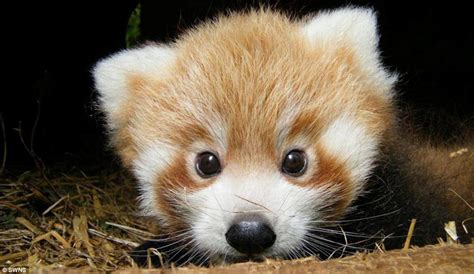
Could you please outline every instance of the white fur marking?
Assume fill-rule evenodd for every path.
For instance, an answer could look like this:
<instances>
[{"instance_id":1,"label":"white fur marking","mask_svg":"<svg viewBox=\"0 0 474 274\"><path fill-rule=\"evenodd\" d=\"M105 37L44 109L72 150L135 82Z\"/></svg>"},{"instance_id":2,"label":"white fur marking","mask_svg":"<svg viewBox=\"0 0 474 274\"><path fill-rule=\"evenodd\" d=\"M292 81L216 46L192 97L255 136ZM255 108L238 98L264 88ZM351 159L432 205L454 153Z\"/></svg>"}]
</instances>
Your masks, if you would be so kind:
<instances>
[{"instance_id":1,"label":"white fur marking","mask_svg":"<svg viewBox=\"0 0 474 274\"><path fill-rule=\"evenodd\" d=\"M277 235L277 239L274 245L262 255L272 256L285 255L291 249L301 244L310 222L314 218L321 218L325 216L319 216L318 208L323 207L334 194L335 190L323 188L303 188L289 183L278 171L272 172L257 169L243 175L242 173L236 174L238 167L235 172L228 172L221 175L216 182L207 188L187 195L187 202L192 205L193 213L188 215L192 219L186 220L192 227L195 238L200 248L205 251L210 250L216 254L225 254L236 257L243 256L226 243L225 234L236 216L243 214L261 214L267 219Z\"/></svg>"},{"instance_id":2,"label":"white fur marking","mask_svg":"<svg viewBox=\"0 0 474 274\"><path fill-rule=\"evenodd\" d=\"M397 79L397 74L391 74L382 67L379 60L377 24L377 19L375 13L372 9L348 7L328 12L324 12L317 15L301 27L301 32L308 40L313 45L320 45L324 47L326 54L330 54L331 50L337 48L337 45L347 45L356 53L360 66L371 78L371 79L381 92L382 95L388 99L392 98L391 88Z\"/></svg>"},{"instance_id":3,"label":"white fur marking","mask_svg":"<svg viewBox=\"0 0 474 274\"><path fill-rule=\"evenodd\" d=\"M376 28L377 28L376 17L374 13L371 9L355 8L346 8L333 11L321 13L316 16L302 28L302 31L309 40L314 43L319 42L341 42L349 40L354 47L364 56L372 58L378 56L371 56L377 53L377 48L378 38Z\"/></svg>"},{"instance_id":4,"label":"white fur marking","mask_svg":"<svg viewBox=\"0 0 474 274\"><path fill-rule=\"evenodd\" d=\"M139 198L142 215L159 216L157 209L155 193L153 187L158 175L169 167L171 163L169 162L173 157L176 152L174 147L166 143L155 141L140 153L137 160L133 162L133 171L139 183L140 196Z\"/></svg>"},{"instance_id":5,"label":"white fur marking","mask_svg":"<svg viewBox=\"0 0 474 274\"><path fill-rule=\"evenodd\" d=\"M320 141L322 145L327 151L343 161L350 172L355 185L356 192L362 189L364 181L369 174L373 166L377 152L379 141L377 137L369 134L366 128L365 128L355 120L347 115L344 115L332 122L322 135Z\"/></svg>"},{"instance_id":6,"label":"white fur marking","mask_svg":"<svg viewBox=\"0 0 474 274\"><path fill-rule=\"evenodd\" d=\"M128 76L138 74L145 76L162 77L169 71L165 68L170 65L174 59L174 52L171 48L164 46L153 45L130 50L124 50L100 61L93 70L96 88L99 92L102 111L104 111L107 115L109 127L113 130L118 127L115 116L121 111L121 107L128 98L127 92Z\"/></svg>"}]
</instances>

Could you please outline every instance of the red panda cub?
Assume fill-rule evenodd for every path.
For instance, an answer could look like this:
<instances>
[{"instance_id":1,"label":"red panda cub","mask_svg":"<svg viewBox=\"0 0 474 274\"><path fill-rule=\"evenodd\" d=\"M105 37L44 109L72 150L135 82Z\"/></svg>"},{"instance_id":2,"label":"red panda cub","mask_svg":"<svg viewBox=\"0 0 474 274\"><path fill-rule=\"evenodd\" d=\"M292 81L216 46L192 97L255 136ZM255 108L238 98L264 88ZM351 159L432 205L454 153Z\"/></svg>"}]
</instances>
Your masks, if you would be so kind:
<instances>
[{"instance_id":1,"label":"red panda cub","mask_svg":"<svg viewBox=\"0 0 474 274\"><path fill-rule=\"evenodd\" d=\"M142 213L158 220L166 233L142 246L141 250L152 246L162 253L165 262L181 264L225 263L266 258L295 258L305 256L333 257L368 249L376 242L383 242L387 248L401 247L411 218L417 219L413 242L418 245L436 242L436 237L444 236L443 223L451 220L460 222L473 213L460 197L473 204L473 138L454 149L464 151L450 158L451 148L413 142L400 126L393 88L398 76L384 68L380 61L376 16L371 9L347 7L300 19L292 19L280 13L264 9L222 16L188 31L171 44L149 44L139 48L121 51L99 62L93 71L101 109L105 115L112 143L126 167L131 170L138 180ZM139 249L132 253L138 260L147 255Z\"/></svg>"}]
</instances>

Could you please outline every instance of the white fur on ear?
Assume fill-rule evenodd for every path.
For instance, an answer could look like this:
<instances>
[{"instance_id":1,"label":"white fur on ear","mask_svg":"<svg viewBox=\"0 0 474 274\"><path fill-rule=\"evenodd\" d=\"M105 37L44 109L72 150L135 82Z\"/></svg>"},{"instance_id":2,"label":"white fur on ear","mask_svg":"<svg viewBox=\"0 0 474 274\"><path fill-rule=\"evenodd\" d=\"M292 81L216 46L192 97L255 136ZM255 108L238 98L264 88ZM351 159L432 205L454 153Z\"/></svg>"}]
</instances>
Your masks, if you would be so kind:
<instances>
[{"instance_id":1,"label":"white fur on ear","mask_svg":"<svg viewBox=\"0 0 474 274\"><path fill-rule=\"evenodd\" d=\"M156 78L162 77L167 73L167 68L174 59L175 54L172 48L160 45L151 45L139 48L121 51L102 60L94 67L93 72L95 83L95 87L99 94L100 108L106 115L109 127L113 130L117 128L117 123L116 118L128 96L128 83L130 76L135 75L152 76Z\"/></svg>"},{"instance_id":2,"label":"white fur on ear","mask_svg":"<svg viewBox=\"0 0 474 274\"><path fill-rule=\"evenodd\" d=\"M349 7L320 13L306 23L303 27L302 31L312 43L325 42L331 43L340 42L349 42L360 54L367 55L377 54L378 37L377 32L377 21L375 13L372 9L364 8L355 8Z\"/></svg>"},{"instance_id":3,"label":"white fur on ear","mask_svg":"<svg viewBox=\"0 0 474 274\"><path fill-rule=\"evenodd\" d=\"M319 45L323 46L325 50L338 47L338 45L345 45L350 46L355 53L360 63L362 68L372 76L376 83L390 89L395 82L397 78L396 74L391 74L384 70L380 63L380 54L378 48L379 37L377 30L377 19L374 10L367 8L347 7L330 11L320 13L308 21L302 26L301 30L304 36L314 45Z\"/></svg>"}]
</instances>

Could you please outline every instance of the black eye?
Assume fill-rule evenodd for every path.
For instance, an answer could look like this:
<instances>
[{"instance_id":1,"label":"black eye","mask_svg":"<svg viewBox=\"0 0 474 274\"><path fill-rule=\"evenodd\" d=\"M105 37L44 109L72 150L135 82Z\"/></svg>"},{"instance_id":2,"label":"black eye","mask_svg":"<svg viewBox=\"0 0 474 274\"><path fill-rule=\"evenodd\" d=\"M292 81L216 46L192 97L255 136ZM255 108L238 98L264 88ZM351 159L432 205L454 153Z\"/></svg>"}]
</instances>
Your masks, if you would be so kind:
<instances>
[{"instance_id":1,"label":"black eye","mask_svg":"<svg viewBox=\"0 0 474 274\"><path fill-rule=\"evenodd\" d=\"M201 152L196 158L196 165L195 163L196 170L199 175L204 178L208 178L217 175L221 170L221 166L218 157L214 154L210 152Z\"/></svg>"},{"instance_id":2,"label":"black eye","mask_svg":"<svg viewBox=\"0 0 474 274\"><path fill-rule=\"evenodd\" d=\"M302 175L305 172L307 164L307 160L306 155L303 151L299 150L292 150L284 157L282 165L282 171L287 174L291 176L297 177Z\"/></svg>"}]
</instances>

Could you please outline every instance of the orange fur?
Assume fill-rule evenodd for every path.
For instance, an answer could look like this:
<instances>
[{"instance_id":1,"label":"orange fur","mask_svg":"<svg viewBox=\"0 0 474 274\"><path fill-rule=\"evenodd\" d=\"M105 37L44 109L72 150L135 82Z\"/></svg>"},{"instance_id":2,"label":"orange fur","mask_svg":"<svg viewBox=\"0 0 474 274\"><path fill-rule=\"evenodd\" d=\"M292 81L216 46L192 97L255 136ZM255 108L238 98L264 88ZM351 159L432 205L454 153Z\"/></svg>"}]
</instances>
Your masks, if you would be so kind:
<instances>
[{"instance_id":1,"label":"orange fur","mask_svg":"<svg viewBox=\"0 0 474 274\"><path fill-rule=\"evenodd\" d=\"M263 155L275 158L273 137L278 119L284 108L300 109L300 115L293 124L285 125L292 128L291 137L308 130L315 133L342 111L355 112L361 121L371 127L370 131L383 132L391 118L390 103L374 95L369 81L364 81L364 72L359 70L350 50L343 46L328 57L326 48L312 48L296 33L300 22L294 22L277 13L266 11L257 11L249 13L220 18L217 22L201 25L197 31L190 31L174 44L179 54L170 79L137 79L137 75L130 75L130 88L137 97L131 103L135 107L127 107L122 114L127 118L126 129L132 137L118 136L124 151L141 146L141 139L168 139L183 146L189 143L189 139L204 138L206 131L190 124L200 120L196 116L220 117L229 129L228 141L231 155L245 147L246 151L264 152ZM191 113L183 109L183 100L200 110L202 114ZM241 154L237 157L250 157ZM291 104L298 101L298 105Z\"/></svg>"},{"instance_id":2,"label":"orange fur","mask_svg":"<svg viewBox=\"0 0 474 274\"><path fill-rule=\"evenodd\" d=\"M145 206L154 208L153 213L165 221L171 231L198 226L197 241L206 246L206 239L223 238L222 226L227 226L234 215L264 208L266 218L281 230L294 229L291 233L278 235L288 237L279 248L292 241L300 231L312 225L312 219L337 221L348 213L365 189L368 179L373 179L373 168L386 150L393 155L404 150L396 146L404 145L398 137L397 112L391 91L395 78L378 65L377 41L359 41L347 33L351 26L342 15L362 21L360 26L375 25L373 12L348 8L330 15L341 20L343 25L336 40L324 40L324 35L331 36L333 28L314 39L309 39L301 29L309 24L308 20L294 20L282 14L264 9L220 17L188 31L172 44L165 55L170 55L167 62L156 67L151 64L149 70L140 70L141 64L131 64L136 71L124 69L120 71L125 79L124 100L118 110L112 103L110 108L104 103L113 132L113 141L125 164L133 169L141 181L142 193ZM413 157L397 158L402 164L423 170L440 168L444 165L462 166L452 162L465 162L460 158L472 157L472 152L457 159L433 160L440 153L428 148L405 153ZM303 150L308 157L308 168L302 176L283 174L282 163L285 156L292 149ZM211 151L220 161L222 173L210 178L196 174L196 155L204 151ZM162 45L153 45L133 53L146 63L146 56L154 56L153 48L160 49ZM285 215L292 206L299 208L291 218ZM289 195L295 195L289 207L282 210ZM424 198L423 190L418 188L411 190ZM465 193L471 184L458 185ZM324 23L332 26L331 20L322 15ZM448 178L448 184L454 187L457 180ZM358 35L363 36L366 29L360 27ZM206 231L214 229L215 234L210 237ZM207 210L216 210L211 214L200 214ZM441 170L432 176L445 176ZM194 202L188 202L187 195L193 196ZM374 34L366 36L374 40L378 37ZM219 224L211 225L209 220L216 220ZM223 209L220 203L225 203L228 208ZM253 198L242 197L241 192ZM457 211L458 204L450 207ZM111 60L111 66L119 66ZM461 179L467 181L470 174ZM216 243L220 252L224 249Z\"/></svg>"}]
</instances>

